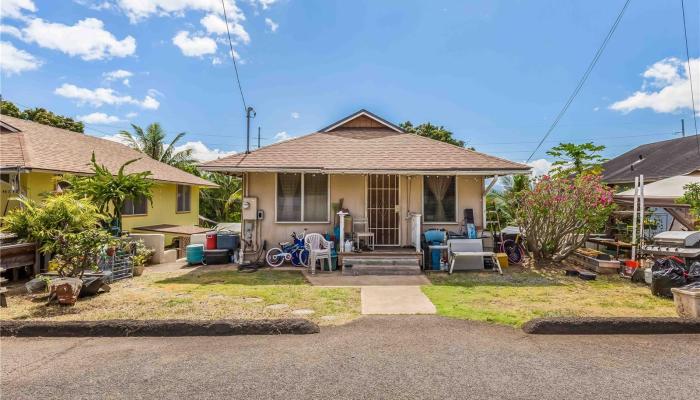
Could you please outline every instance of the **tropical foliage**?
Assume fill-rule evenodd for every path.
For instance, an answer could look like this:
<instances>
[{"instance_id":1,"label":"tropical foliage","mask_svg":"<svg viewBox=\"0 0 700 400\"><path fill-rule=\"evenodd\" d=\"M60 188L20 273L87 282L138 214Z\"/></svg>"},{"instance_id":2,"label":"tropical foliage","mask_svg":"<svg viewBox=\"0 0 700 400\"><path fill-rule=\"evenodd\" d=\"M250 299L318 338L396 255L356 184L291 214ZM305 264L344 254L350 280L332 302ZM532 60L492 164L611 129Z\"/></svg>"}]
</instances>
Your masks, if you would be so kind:
<instances>
[{"instance_id":1,"label":"tropical foliage","mask_svg":"<svg viewBox=\"0 0 700 400\"><path fill-rule=\"evenodd\" d=\"M492 191L487 196L487 209L492 217L494 212L498 215L498 220L502 226L512 225L515 223L517 215L516 215L518 204L518 195L523 191L531 188L531 179L529 175L517 175L513 176L507 176L499 179L503 187L502 191Z\"/></svg>"},{"instance_id":2,"label":"tropical foliage","mask_svg":"<svg viewBox=\"0 0 700 400\"><path fill-rule=\"evenodd\" d=\"M415 126L409 121L404 122L398 125L407 132L413 134L415 134L451 144L461 147L465 147L465 142L454 138L452 132L448 130L443 126L434 125L429 122Z\"/></svg>"},{"instance_id":3,"label":"tropical foliage","mask_svg":"<svg viewBox=\"0 0 700 400\"><path fill-rule=\"evenodd\" d=\"M242 191L241 180L237 177L216 173L208 173L202 177L220 186L217 188L204 189L200 191L200 214L206 218L218 222L233 222L240 221Z\"/></svg>"},{"instance_id":4,"label":"tropical foliage","mask_svg":"<svg viewBox=\"0 0 700 400\"><path fill-rule=\"evenodd\" d=\"M107 248L115 244L118 240L102 229L96 229L94 228L83 231L74 233L67 233L63 232L57 235L55 242L55 251L56 255L53 261L56 270L60 276L77 277L81 278L86 270L97 270L99 257Z\"/></svg>"},{"instance_id":5,"label":"tropical foliage","mask_svg":"<svg viewBox=\"0 0 700 400\"><path fill-rule=\"evenodd\" d=\"M166 135L160 124L156 122L147 126L145 130L136 125L132 124L133 133L126 131L120 131L120 135L126 142L128 146L137 150L158 161L192 172L195 161L192 156L192 150L188 149L179 151L176 150L176 144L184 137L185 132L178 133L170 143L166 144L165 139Z\"/></svg>"},{"instance_id":6,"label":"tropical foliage","mask_svg":"<svg viewBox=\"0 0 700 400\"><path fill-rule=\"evenodd\" d=\"M23 207L12 210L2 220L2 230L16 234L20 238L27 241L34 241L38 243L43 253L56 253L58 249L57 239L61 235L69 234L92 230L96 228L105 221L105 217L98 210L88 199L80 198L72 194L49 194L40 204L26 198L20 198Z\"/></svg>"},{"instance_id":7,"label":"tropical foliage","mask_svg":"<svg viewBox=\"0 0 700 400\"><path fill-rule=\"evenodd\" d=\"M70 190L79 196L88 198L95 204L100 213L108 215L112 223L117 223L120 229L122 225L122 209L126 200L132 200L143 197L152 202L151 190L154 183L147 178L151 175L150 171L131 173L126 173L125 168L139 159L131 160L123 164L114 176L106 166L98 164L93 153L91 161L93 176L80 176L68 175L63 178L70 186Z\"/></svg>"},{"instance_id":8,"label":"tropical foliage","mask_svg":"<svg viewBox=\"0 0 700 400\"><path fill-rule=\"evenodd\" d=\"M52 112L42 108L38 108L26 109L22 112L14 103L4 100L0 102L0 112L1 114L32 121L42 124L82 133L84 132L84 126L82 122L73 120L74 119L64 116L55 114Z\"/></svg>"},{"instance_id":9,"label":"tropical foliage","mask_svg":"<svg viewBox=\"0 0 700 400\"><path fill-rule=\"evenodd\" d=\"M689 183L691 184L686 184L683 188L685 191L683 196L677 199L677 202L681 204L686 204L690 205L690 210L693 215L696 219L700 220L700 183Z\"/></svg>"},{"instance_id":10,"label":"tropical foliage","mask_svg":"<svg viewBox=\"0 0 700 400\"><path fill-rule=\"evenodd\" d=\"M552 178L545 176L530 190L525 190L518 197L519 205L517 213L517 221L525 232L529 249L537 260L559 261L565 259L576 249L584 245L589 235L603 227L614 208L612 190L601 183L599 175L582 175L571 178Z\"/></svg>"},{"instance_id":11,"label":"tropical foliage","mask_svg":"<svg viewBox=\"0 0 700 400\"><path fill-rule=\"evenodd\" d=\"M599 153L605 149L605 145L596 145L591 142L581 144L567 143L561 143L548 151L546 153L556 159L552 164L552 176L557 177L570 177L571 175L600 174L602 171L602 164L606 161Z\"/></svg>"}]
</instances>

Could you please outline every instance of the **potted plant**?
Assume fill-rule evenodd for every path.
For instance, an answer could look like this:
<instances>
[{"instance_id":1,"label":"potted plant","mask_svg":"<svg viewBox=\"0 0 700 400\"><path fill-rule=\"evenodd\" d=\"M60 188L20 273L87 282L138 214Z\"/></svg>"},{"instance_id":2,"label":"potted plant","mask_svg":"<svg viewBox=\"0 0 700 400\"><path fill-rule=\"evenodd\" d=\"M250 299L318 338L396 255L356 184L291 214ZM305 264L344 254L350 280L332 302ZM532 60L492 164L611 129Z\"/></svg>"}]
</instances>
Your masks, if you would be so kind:
<instances>
[{"instance_id":1,"label":"potted plant","mask_svg":"<svg viewBox=\"0 0 700 400\"><path fill-rule=\"evenodd\" d=\"M141 276L144 270L146 265L149 263L154 251L146 246L143 240L141 239L130 243L132 247L132 251L133 273L134 276Z\"/></svg>"}]
</instances>

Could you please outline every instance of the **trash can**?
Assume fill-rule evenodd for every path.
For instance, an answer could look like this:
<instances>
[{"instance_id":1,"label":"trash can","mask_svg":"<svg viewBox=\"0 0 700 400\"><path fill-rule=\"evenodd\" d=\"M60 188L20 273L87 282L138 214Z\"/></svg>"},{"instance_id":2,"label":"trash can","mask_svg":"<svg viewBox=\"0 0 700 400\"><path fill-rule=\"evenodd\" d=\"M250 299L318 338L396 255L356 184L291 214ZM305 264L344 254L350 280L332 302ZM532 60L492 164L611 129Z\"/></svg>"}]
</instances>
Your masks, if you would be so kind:
<instances>
[{"instance_id":1,"label":"trash can","mask_svg":"<svg viewBox=\"0 0 700 400\"><path fill-rule=\"evenodd\" d=\"M434 249L430 249L431 253L431 264L432 270L438 270L438 272L441 268L442 249L436 248L432 248Z\"/></svg>"},{"instance_id":2,"label":"trash can","mask_svg":"<svg viewBox=\"0 0 700 400\"><path fill-rule=\"evenodd\" d=\"M188 264L192 265L197 264L201 264L203 260L204 252L204 244L191 244L186 247L186 259Z\"/></svg>"}]
</instances>

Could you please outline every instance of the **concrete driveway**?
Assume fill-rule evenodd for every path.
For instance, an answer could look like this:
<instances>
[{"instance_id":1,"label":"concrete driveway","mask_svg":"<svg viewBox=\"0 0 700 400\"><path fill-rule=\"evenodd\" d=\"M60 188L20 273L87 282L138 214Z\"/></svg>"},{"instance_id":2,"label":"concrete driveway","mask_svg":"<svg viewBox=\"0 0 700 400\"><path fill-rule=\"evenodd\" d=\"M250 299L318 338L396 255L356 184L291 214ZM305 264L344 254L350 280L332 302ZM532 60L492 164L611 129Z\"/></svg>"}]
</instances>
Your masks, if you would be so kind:
<instances>
[{"instance_id":1,"label":"concrete driveway","mask_svg":"<svg viewBox=\"0 0 700 400\"><path fill-rule=\"evenodd\" d=\"M512 328L431 316L374 316L362 318L345 326L323 329L319 335L250 337L35 339L2 338L2 399L152 398L325 399L463 399L467 398L484 399L689 399L697 396L697 368L700 357L700 336L528 336Z\"/></svg>"}]
</instances>

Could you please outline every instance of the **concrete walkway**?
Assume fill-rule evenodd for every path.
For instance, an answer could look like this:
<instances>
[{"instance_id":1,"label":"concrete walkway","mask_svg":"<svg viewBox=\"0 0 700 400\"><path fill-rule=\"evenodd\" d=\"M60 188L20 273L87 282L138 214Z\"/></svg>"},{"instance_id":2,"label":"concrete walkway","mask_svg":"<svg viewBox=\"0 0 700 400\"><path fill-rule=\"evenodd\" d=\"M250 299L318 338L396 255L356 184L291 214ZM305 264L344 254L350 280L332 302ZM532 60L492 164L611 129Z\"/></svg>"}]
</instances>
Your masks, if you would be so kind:
<instances>
[{"instance_id":1,"label":"concrete walkway","mask_svg":"<svg viewBox=\"0 0 700 400\"><path fill-rule=\"evenodd\" d=\"M419 286L366 286L361 288L361 310L363 315L378 314L435 314L436 310L435 306L423 293Z\"/></svg>"},{"instance_id":2,"label":"concrete walkway","mask_svg":"<svg viewBox=\"0 0 700 400\"><path fill-rule=\"evenodd\" d=\"M311 274L305 269L303 272L306 279L314 286L331 287L352 287L375 286L410 286L431 285L430 281L424 274L418 275L360 275L356 276L346 275L342 275L339 270L331 273L318 271L316 274Z\"/></svg>"}]
</instances>

